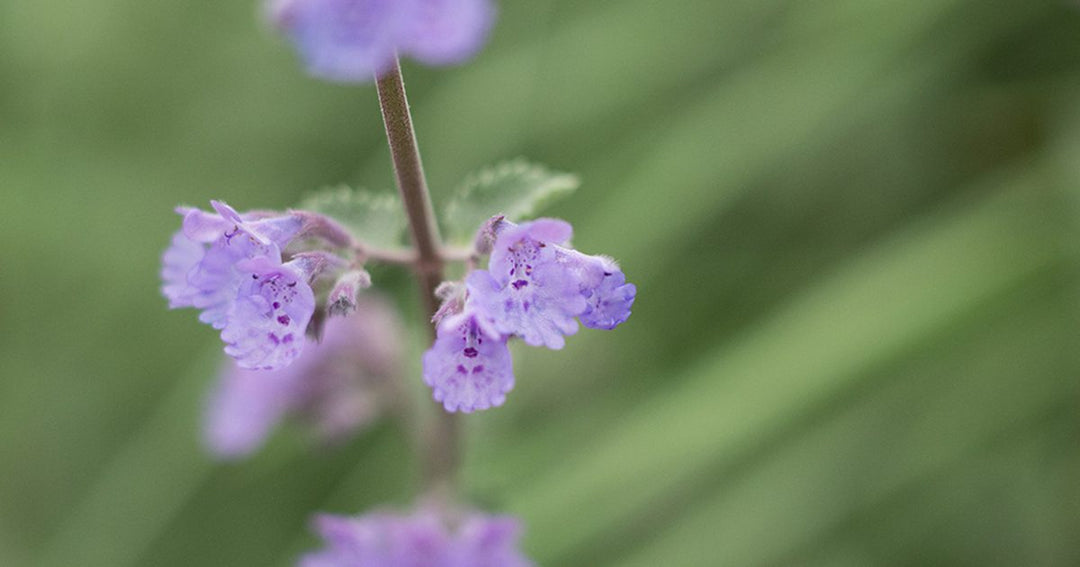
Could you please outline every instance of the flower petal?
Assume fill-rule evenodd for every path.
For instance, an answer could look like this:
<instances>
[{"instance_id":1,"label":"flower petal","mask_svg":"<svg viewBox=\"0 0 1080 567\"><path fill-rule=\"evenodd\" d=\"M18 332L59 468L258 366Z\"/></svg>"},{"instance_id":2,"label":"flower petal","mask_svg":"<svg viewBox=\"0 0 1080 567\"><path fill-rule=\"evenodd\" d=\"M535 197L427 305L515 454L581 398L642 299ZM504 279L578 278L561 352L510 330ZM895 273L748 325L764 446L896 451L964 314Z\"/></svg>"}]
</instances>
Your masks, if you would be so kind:
<instances>
[{"instance_id":1,"label":"flower petal","mask_svg":"<svg viewBox=\"0 0 1080 567\"><path fill-rule=\"evenodd\" d=\"M501 405L514 384L511 358L505 337L493 338L482 333L472 312L467 312L445 319L439 326L437 339L434 344L423 356L423 372L425 383L432 387L434 398L442 403L447 411L471 412Z\"/></svg>"},{"instance_id":2,"label":"flower petal","mask_svg":"<svg viewBox=\"0 0 1080 567\"><path fill-rule=\"evenodd\" d=\"M421 62L431 65L443 65L460 63L474 55L484 44L494 21L495 9L490 0L414 0L413 14L410 20L410 25L400 44L400 48Z\"/></svg>"},{"instance_id":3,"label":"flower petal","mask_svg":"<svg viewBox=\"0 0 1080 567\"><path fill-rule=\"evenodd\" d=\"M240 287L235 301L230 308L221 336L226 343L225 352L237 360L239 367L253 369L272 369L286 366L298 357L304 346L306 329L314 310L315 300L313 292L304 274L289 264L279 264L268 257L259 257L237 264L239 271L249 274Z\"/></svg>"}]
</instances>

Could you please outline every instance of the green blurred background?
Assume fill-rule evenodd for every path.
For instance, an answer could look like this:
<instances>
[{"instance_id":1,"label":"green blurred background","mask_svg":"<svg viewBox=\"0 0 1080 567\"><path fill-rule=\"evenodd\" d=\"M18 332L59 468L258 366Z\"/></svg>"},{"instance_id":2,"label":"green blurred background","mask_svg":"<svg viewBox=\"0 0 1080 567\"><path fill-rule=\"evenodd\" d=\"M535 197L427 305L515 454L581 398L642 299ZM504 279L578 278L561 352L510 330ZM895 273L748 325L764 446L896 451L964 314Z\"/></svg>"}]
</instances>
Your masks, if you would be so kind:
<instances>
[{"instance_id":1,"label":"green blurred background","mask_svg":"<svg viewBox=\"0 0 1080 567\"><path fill-rule=\"evenodd\" d=\"M640 291L632 319L614 333L584 330L562 351L515 349L518 385L503 408L468 416L467 493L486 508L524 517L527 552L545 566L882 565L1079 565L1080 545L1080 6L1064 0L608 0L504 0L491 43L474 62L453 70L404 66L430 183L439 202L469 171L519 154L583 177L583 189L548 212L574 222L579 249L615 255ZM261 25L252 1L41 0L0 5L0 566L284 566L318 543L306 528L314 510L354 513L378 505L406 506L416 483L416 464L401 428L383 423L339 451L311 451L295 431L285 431L251 461L214 464L199 446L199 413L220 356L219 339L189 311L168 312L158 290L159 256L179 222L171 207L221 198L240 208L288 207L313 188L343 182L390 190L391 172L373 88L328 85L304 77L288 45ZM415 315L413 291L401 273L376 274ZM415 325L413 366L425 339Z\"/></svg>"}]
</instances>

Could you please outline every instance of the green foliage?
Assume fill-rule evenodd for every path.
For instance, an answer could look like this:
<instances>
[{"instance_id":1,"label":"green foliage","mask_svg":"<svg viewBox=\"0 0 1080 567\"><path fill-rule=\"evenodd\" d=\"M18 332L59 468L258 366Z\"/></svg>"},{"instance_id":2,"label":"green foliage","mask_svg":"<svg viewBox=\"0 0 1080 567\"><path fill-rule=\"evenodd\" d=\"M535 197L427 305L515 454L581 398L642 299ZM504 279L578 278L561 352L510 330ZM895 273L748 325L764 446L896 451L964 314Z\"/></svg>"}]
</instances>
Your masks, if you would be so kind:
<instances>
[{"instance_id":1,"label":"green foliage","mask_svg":"<svg viewBox=\"0 0 1080 567\"><path fill-rule=\"evenodd\" d=\"M377 193L362 189L355 189L344 186L321 189L301 201L299 208L319 212L336 220L351 231L356 238L365 244L380 248L396 248L401 246L407 223L399 197L396 193Z\"/></svg>"},{"instance_id":2,"label":"green foliage","mask_svg":"<svg viewBox=\"0 0 1080 567\"><path fill-rule=\"evenodd\" d=\"M447 242L467 245L482 223L494 215L501 214L514 221L525 219L533 216L544 207L576 190L581 182L574 175L552 171L541 165L531 163L519 158L484 169L469 176L446 204L441 221L446 234Z\"/></svg>"},{"instance_id":3,"label":"green foliage","mask_svg":"<svg viewBox=\"0 0 1080 567\"><path fill-rule=\"evenodd\" d=\"M549 211L572 222L580 249L614 255L640 291L632 318L614 333L582 329L560 353L514 345L516 387L503 408L465 417L464 495L485 509L522 516L525 545L538 565L566 567L840 565L1080 566L1080 469L1078 385L1080 374L1080 18L1068 1L988 2L981 0L715 0L592 2L502 2L492 45L465 66L432 70L406 61L405 72L424 164L441 213L472 165L519 153L582 175L590 186ZM311 513L409 507L417 466L404 430L388 423L338 448L312 451L287 427L250 461L222 464L209 461L199 443L200 411L222 357L220 340L189 311L168 312L156 288L159 256L179 222L171 207L219 198L244 207L283 208L299 199L297 189L347 182L387 188L392 180L374 88L340 88L306 79L285 43L253 25L249 3L105 2L92 11L64 2L8 2L0 11L0 242L7 243L0 275L0 449L0 566L294 566L299 553L318 545L307 524ZM400 246L404 225L394 196L333 189L308 201L382 246ZM454 208L439 220L458 243L493 211ZM410 387L422 396L418 358L428 339L416 316L410 335ZM408 271L388 267L378 287L409 279ZM429 398L418 397L417 410L435 409Z\"/></svg>"}]
</instances>

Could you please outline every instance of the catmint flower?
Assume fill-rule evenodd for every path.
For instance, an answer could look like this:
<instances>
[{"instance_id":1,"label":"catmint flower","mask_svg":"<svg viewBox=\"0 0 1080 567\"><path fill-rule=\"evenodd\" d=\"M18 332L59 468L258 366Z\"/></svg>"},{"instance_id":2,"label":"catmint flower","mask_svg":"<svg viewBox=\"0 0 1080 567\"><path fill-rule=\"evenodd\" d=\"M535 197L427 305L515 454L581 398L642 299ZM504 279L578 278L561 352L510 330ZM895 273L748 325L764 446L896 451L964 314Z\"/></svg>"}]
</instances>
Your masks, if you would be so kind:
<instances>
[{"instance_id":1,"label":"catmint flower","mask_svg":"<svg viewBox=\"0 0 1080 567\"><path fill-rule=\"evenodd\" d=\"M263 255L236 263L236 270L251 277L243 279L228 313L226 324L220 336L226 344L225 353L236 359L238 365L243 368L268 370L287 366L299 355L304 346L306 329L315 308L315 296L309 284L312 274L305 271L303 263L297 260L283 264Z\"/></svg>"},{"instance_id":2,"label":"catmint flower","mask_svg":"<svg viewBox=\"0 0 1080 567\"><path fill-rule=\"evenodd\" d=\"M436 401L442 402L447 411L471 412L501 405L514 384L511 358L506 337L485 326L468 304L463 312L445 318L438 324L436 342L422 357L424 382L433 389L433 395Z\"/></svg>"},{"instance_id":3,"label":"catmint flower","mask_svg":"<svg viewBox=\"0 0 1080 567\"><path fill-rule=\"evenodd\" d=\"M395 393L395 378L401 371L402 326L396 312L383 301L367 295L357 302L356 312L347 317L335 317L327 321L321 342L308 345L294 363L284 368L270 371L254 371L241 368L231 361L224 367L218 383L209 398L204 421L204 436L207 447L219 458L230 459L246 456L260 447L276 425L289 415L311 425L318 439L328 442L336 442L344 439L374 419Z\"/></svg>"},{"instance_id":4,"label":"catmint flower","mask_svg":"<svg viewBox=\"0 0 1080 567\"><path fill-rule=\"evenodd\" d=\"M265 256L280 262L281 249L290 242L302 228L304 221L295 215L255 218L251 215L241 215L223 202L211 201L218 214L209 213L196 209L183 207L176 209L184 218L181 230L174 234L171 244L163 256L162 291L170 303L170 308L193 307L202 310L199 320L218 329L225 327L225 319L241 283L241 275L235 268L238 262L260 256Z\"/></svg>"},{"instance_id":5,"label":"catmint flower","mask_svg":"<svg viewBox=\"0 0 1080 567\"><path fill-rule=\"evenodd\" d=\"M520 336L528 345L560 349L565 345L564 335L573 335L579 328L574 318L586 311L588 303L581 292L580 281L557 258L558 246L571 238L572 227L564 221L555 219L539 219L519 225L509 225L502 229L495 241L487 272L480 270L472 272L467 280L472 300L476 302L482 319L500 334Z\"/></svg>"},{"instance_id":6,"label":"catmint flower","mask_svg":"<svg viewBox=\"0 0 1080 567\"><path fill-rule=\"evenodd\" d=\"M437 328L436 342L423 357L424 379L447 410L469 412L501 405L514 383L507 341L516 335L529 345L559 349L565 345L564 336L574 334L579 326L576 319L589 328L612 329L628 319L636 293L635 285L626 283L624 274L611 258L584 254L564 246L573 232L569 224L558 219L540 219L515 226L498 215L484 224L477 236L477 250L490 251L489 269L471 271L463 283L443 283L436 292L444 302L434 317Z\"/></svg>"},{"instance_id":7,"label":"catmint flower","mask_svg":"<svg viewBox=\"0 0 1080 567\"><path fill-rule=\"evenodd\" d=\"M625 276L615 261L605 256L595 256L583 254L575 250L556 247L556 259L559 264L578 281L580 293L586 300L586 307L579 317L580 322L587 327L596 329L611 330L628 319L631 313L631 307L636 296L636 286L625 282Z\"/></svg>"},{"instance_id":8,"label":"catmint flower","mask_svg":"<svg viewBox=\"0 0 1080 567\"><path fill-rule=\"evenodd\" d=\"M445 65L463 62L477 52L485 41L494 18L494 8L490 0L276 0L269 3L269 15L274 24L293 41L311 75L326 79L344 82L367 82L391 69L397 53L410 56L429 65Z\"/></svg>"},{"instance_id":9,"label":"catmint flower","mask_svg":"<svg viewBox=\"0 0 1080 567\"><path fill-rule=\"evenodd\" d=\"M470 515L455 529L450 529L433 513L419 512L410 516L405 516L386 513L374 513L359 517L344 517L328 515L316 516L315 529L326 543L326 549L304 556L299 563L300 567L528 567L533 564L519 551L520 525L516 519L505 516Z\"/></svg>"},{"instance_id":10,"label":"catmint flower","mask_svg":"<svg viewBox=\"0 0 1080 567\"><path fill-rule=\"evenodd\" d=\"M564 345L564 336L577 332L576 316L586 327L610 330L627 320L636 294L636 286L627 283L615 260L602 256L588 255L564 246L573 232L570 224L556 219L541 219L516 225L495 217L485 225L494 235L488 271L478 270L468 275L467 284L483 321L500 333L520 336L527 344L557 349Z\"/></svg>"},{"instance_id":11,"label":"catmint flower","mask_svg":"<svg viewBox=\"0 0 1080 567\"><path fill-rule=\"evenodd\" d=\"M304 229L305 222L303 216L291 214L249 213L242 215L224 203L212 200L216 214L189 208L176 209L184 218L181 230L174 235L170 246L163 255L162 290L172 308L193 307L201 310L199 320L221 330L227 351L244 368L273 368L288 364L300 353L304 340L304 333L314 307L314 296L309 283L320 265L318 257L299 258L282 265L281 250Z\"/></svg>"}]
</instances>

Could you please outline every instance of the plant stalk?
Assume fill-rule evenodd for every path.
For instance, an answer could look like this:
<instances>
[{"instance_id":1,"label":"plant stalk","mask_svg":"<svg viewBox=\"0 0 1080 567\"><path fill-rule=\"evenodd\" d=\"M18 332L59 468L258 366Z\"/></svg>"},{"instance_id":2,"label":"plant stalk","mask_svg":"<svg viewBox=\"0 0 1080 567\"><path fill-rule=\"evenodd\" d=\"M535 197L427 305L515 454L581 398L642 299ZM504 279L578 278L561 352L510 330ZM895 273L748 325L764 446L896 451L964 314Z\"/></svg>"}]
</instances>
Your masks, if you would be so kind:
<instances>
[{"instance_id":1,"label":"plant stalk","mask_svg":"<svg viewBox=\"0 0 1080 567\"><path fill-rule=\"evenodd\" d=\"M426 319L433 340L435 336L435 328L430 322L440 303L433 293L443 278L444 257L439 232L426 183L399 64L395 58L392 68L377 80L377 91L398 187L408 220L412 241L417 253L414 266ZM439 408L426 431L421 434L424 487L436 498L452 500L455 488L455 476L459 464L460 444L459 422L456 415Z\"/></svg>"}]
</instances>

